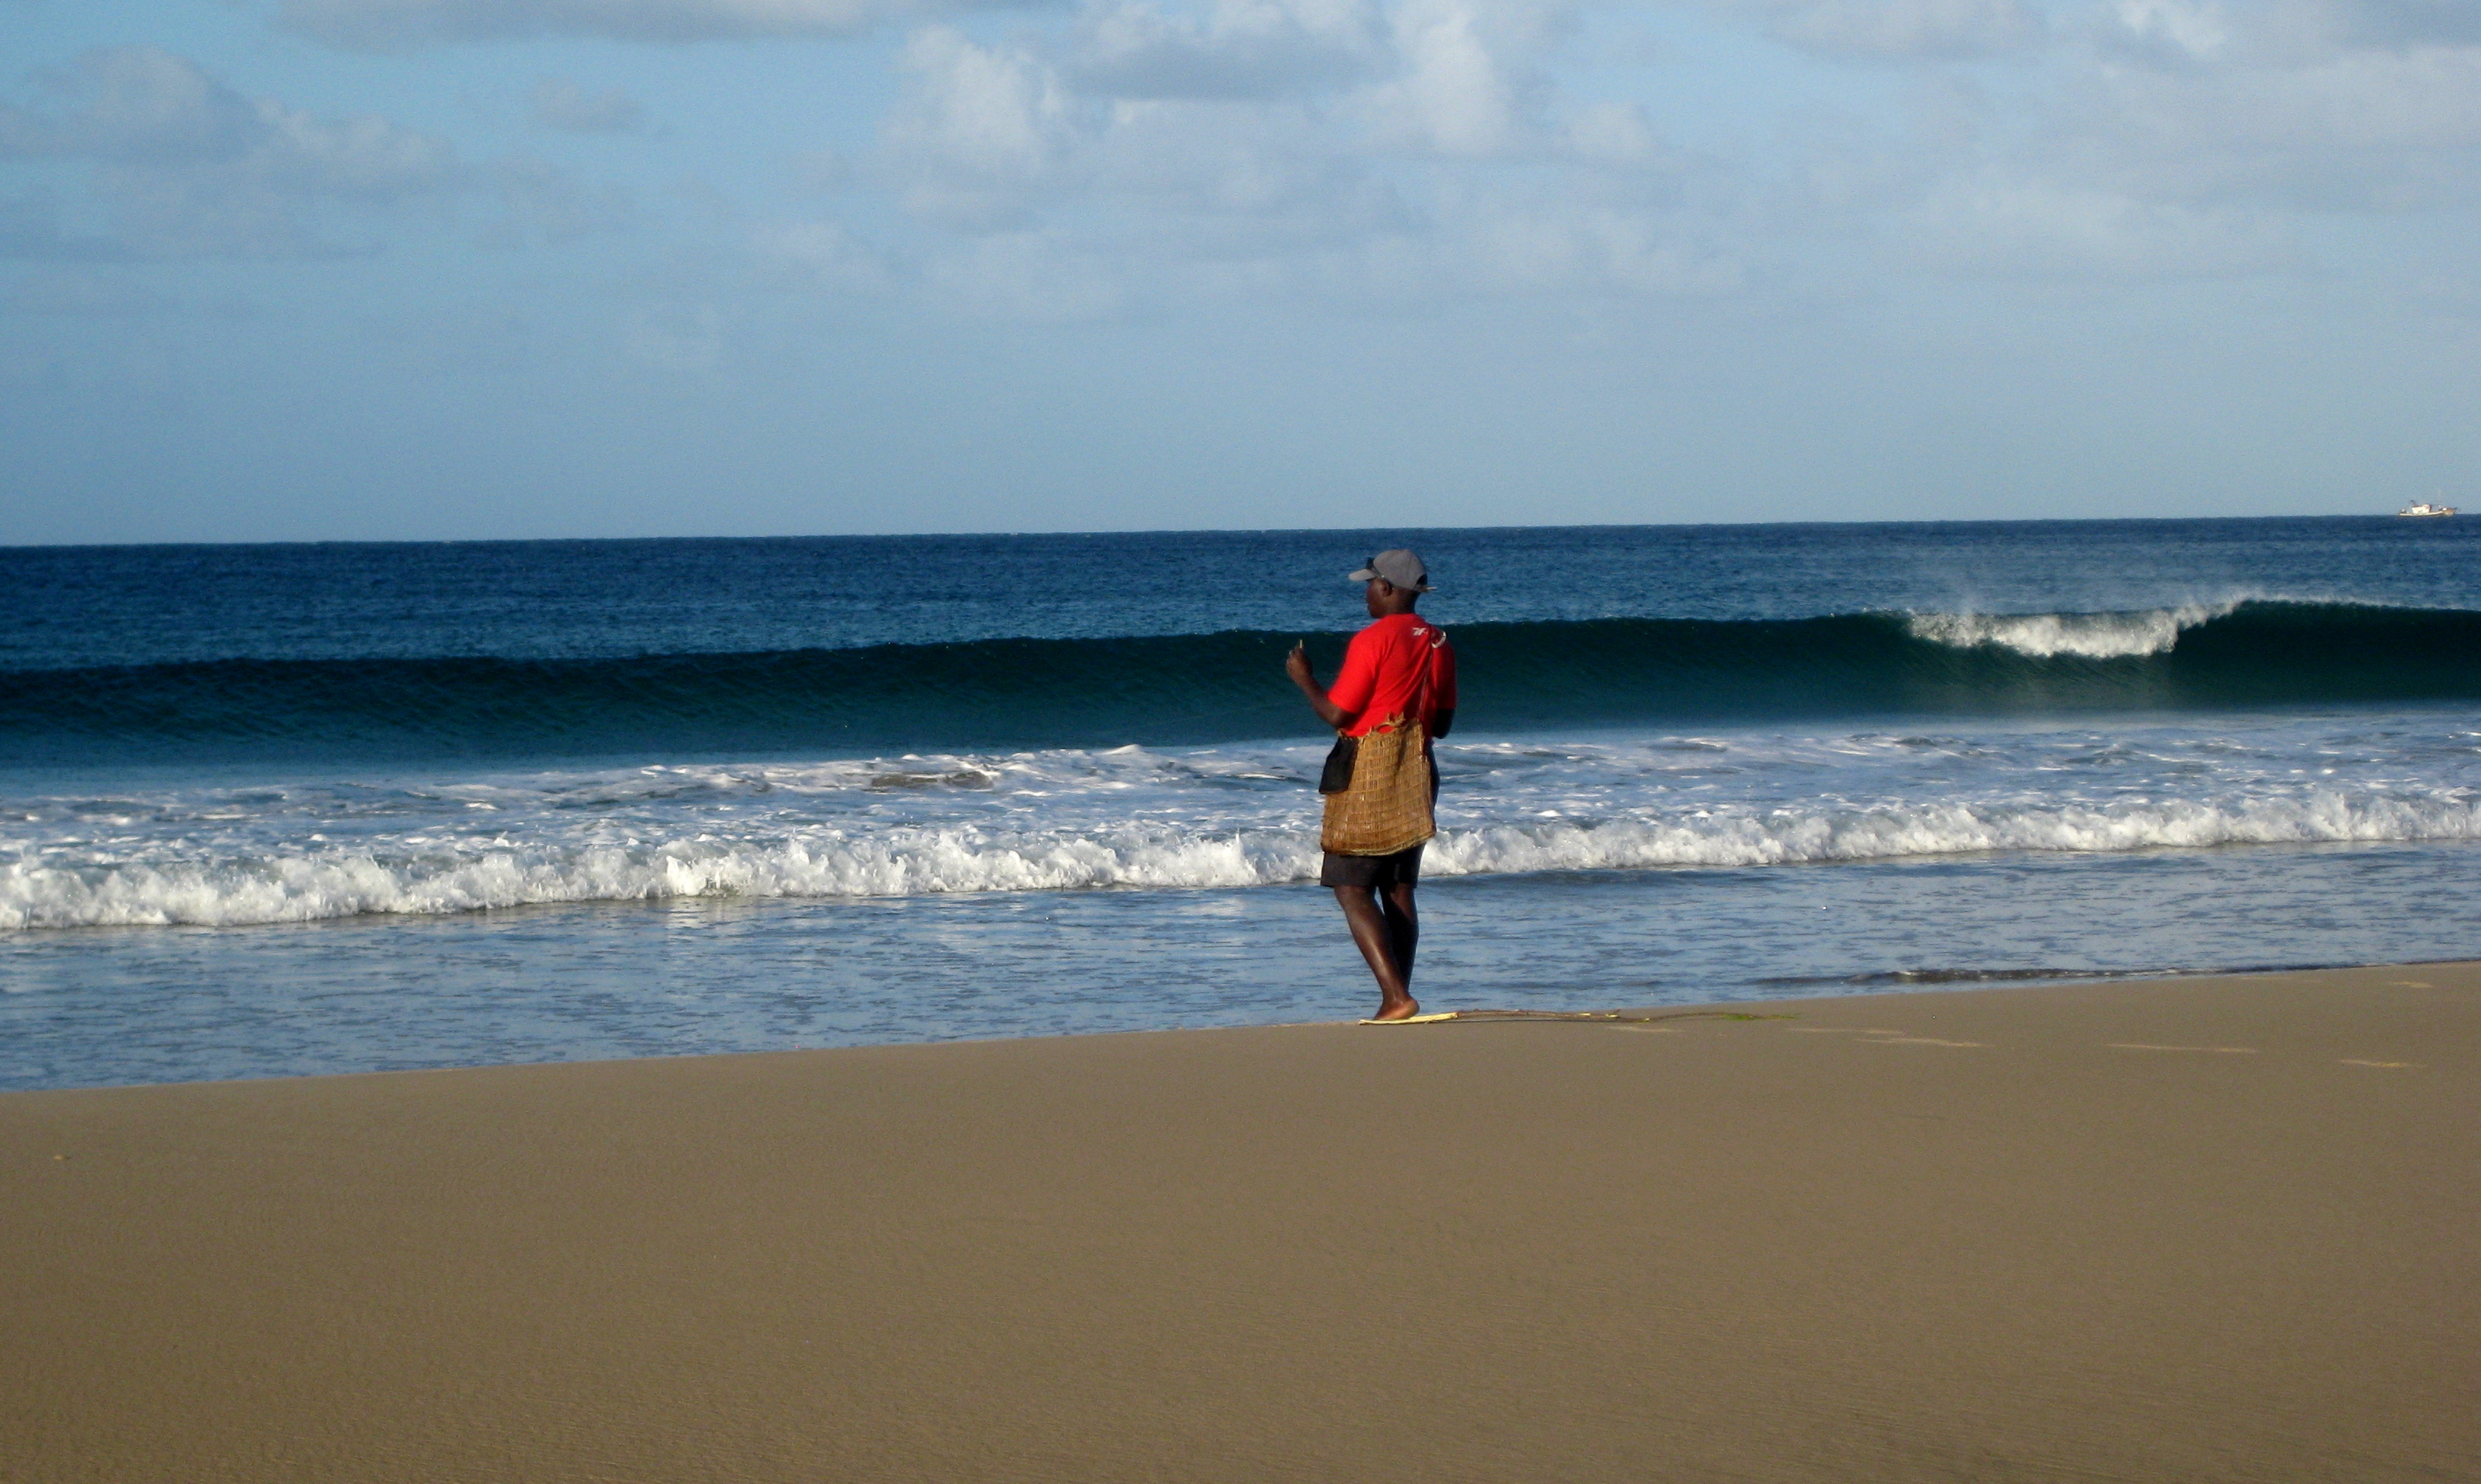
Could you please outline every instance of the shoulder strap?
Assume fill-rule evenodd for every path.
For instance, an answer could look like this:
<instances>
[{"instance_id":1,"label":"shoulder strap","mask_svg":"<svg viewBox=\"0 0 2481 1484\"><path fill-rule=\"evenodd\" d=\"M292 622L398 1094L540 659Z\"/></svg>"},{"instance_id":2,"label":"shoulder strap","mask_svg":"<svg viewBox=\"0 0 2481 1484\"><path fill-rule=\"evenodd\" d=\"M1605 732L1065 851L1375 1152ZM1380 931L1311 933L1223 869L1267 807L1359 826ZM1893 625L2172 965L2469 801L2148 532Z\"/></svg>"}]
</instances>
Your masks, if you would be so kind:
<instances>
[{"instance_id":1,"label":"shoulder strap","mask_svg":"<svg viewBox=\"0 0 2481 1484\"><path fill-rule=\"evenodd\" d=\"M1414 694L1409 716L1423 726L1426 739L1433 709L1431 702L1436 690L1436 673L1439 653L1446 643L1445 631L1434 624L1425 624L1428 631L1427 652L1423 659L1418 687Z\"/></svg>"}]
</instances>

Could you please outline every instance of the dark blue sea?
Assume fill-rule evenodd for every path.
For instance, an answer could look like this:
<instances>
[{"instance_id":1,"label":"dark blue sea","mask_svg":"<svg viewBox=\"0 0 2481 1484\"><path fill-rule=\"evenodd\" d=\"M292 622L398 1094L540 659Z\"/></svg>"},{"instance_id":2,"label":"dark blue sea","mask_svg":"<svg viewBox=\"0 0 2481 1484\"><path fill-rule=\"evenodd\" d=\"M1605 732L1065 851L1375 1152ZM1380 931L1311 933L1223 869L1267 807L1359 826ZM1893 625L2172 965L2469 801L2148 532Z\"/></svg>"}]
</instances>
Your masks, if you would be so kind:
<instances>
[{"instance_id":1,"label":"dark blue sea","mask_svg":"<svg viewBox=\"0 0 2481 1484\"><path fill-rule=\"evenodd\" d=\"M1345 572L1386 545L1420 549L1439 587L1423 608L1457 643L1464 694L1425 881L1420 994L1427 1006L1605 1007L2080 976L2481 955L2481 522L2381 518L0 549L0 1087L46 1086L1345 1018L1375 998L1315 872L1320 729L1280 672L1295 638L1329 670L1363 614Z\"/></svg>"}]
</instances>

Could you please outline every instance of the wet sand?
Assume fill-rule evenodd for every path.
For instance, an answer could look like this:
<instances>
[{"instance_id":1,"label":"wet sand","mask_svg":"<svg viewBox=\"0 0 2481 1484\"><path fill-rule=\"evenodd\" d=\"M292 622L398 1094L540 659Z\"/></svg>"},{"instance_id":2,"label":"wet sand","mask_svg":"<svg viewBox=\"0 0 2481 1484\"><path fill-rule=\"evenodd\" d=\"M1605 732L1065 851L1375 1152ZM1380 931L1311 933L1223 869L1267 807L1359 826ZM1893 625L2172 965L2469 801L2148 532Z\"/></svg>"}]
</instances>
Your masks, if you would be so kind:
<instances>
[{"instance_id":1,"label":"wet sand","mask_svg":"<svg viewBox=\"0 0 2481 1484\"><path fill-rule=\"evenodd\" d=\"M196 1481L1447 1480L2453 1480L2481 1472L2481 964L1726 1006L1794 1019L1282 1028L0 1095L0 1479Z\"/></svg>"}]
</instances>

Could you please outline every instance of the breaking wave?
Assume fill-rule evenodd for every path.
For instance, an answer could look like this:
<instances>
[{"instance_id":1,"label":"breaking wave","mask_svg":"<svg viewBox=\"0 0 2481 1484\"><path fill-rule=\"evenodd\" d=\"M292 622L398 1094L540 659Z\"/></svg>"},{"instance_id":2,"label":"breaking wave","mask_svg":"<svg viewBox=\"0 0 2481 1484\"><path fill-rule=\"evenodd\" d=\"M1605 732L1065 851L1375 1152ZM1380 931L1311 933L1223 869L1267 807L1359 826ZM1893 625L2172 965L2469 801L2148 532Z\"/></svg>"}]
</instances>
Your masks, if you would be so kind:
<instances>
[{"instance_id":1,"label":"breaking wave","mask_svg":"<svg viewBox=\"0 0 2481 1484\"><path fill-rule=\"evenodd\" d=\"M1906 628L1915 638L1957 648L1996 646L2041 660L2063 656L2099 660L2161 655L2173 650L2182 633L2234 612L2241 604L2235 601L2213 606L2184 605L2177 608L2122 612L2012 614L1923 613L1908 615Z\"/></svg>"},{"instance_id":2,"label":"breaking wave","mask_svg":"<svg viewBox=\"0 0 2481 1484\"><path fill-rule=\"evenodd\" d=\"M1213 830L1148 824L1023 833L975 826L820 831L808 837L734 841L702 834L643 846L432 840L427 851L312 851L183 863L0 867L0 928L305 922L368 914L433 915L547 903L650 901L679 898L881 897L1087 888L1237 888L1313 880L1320 861L1315 828L1305 820L1289 826ZM1846 862L1998 851L2098 853L2236 845L2481 840L2481 797L2456 791L2430 796L2383 796L2328 792L2222 803L2168 801L2101 805L1936 804L1902 807L1704 810L1619 819L1494 822L1445 831L1424 859L1427 875Z\"/></svg>"},{"instance_id":3,"label":"breaking wave","mask_svg":"<svg viewBox=\"0 0 2481 1484\"><path fill-rule=\"evenodd\" d=\"M1192 744L1305 734L1313 728L1280 671L1290 634L1234 633L1101 639L1008 639L843 649L569 660L486 658L222 662L0 672L0 747L26 763L215 757L491 756L803 752L848 756L904 749ZM2481 698L2481 612L2250 601L2124 613L1858 614L1789 620L1621 619L1465 625L1451 629L1463 667L1463 729L1505 733L1554 727L1900 715L2027 715L2312 706L2355 702ZM1342 638L1312 639L1331 667Z\"/></svg>"}]
</instances>

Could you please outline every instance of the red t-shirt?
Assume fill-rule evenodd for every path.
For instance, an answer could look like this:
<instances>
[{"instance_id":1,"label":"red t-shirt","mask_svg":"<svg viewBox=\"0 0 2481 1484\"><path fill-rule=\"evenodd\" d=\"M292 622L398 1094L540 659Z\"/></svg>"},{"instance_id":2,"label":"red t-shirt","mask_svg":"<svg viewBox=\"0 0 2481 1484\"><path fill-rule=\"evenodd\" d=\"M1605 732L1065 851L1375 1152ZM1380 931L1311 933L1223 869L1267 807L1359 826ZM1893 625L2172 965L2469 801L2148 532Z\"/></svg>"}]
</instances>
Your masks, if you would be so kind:
<instances>
[{"instance_id":1,"label":"red t-shirt","mask_svg":"<svg viewBox=\"0 0 2481 1484\"><path fill-rule=\"evenodd\" d=\"M1427 736L1434 734L1436 714L1457 706L1454 656L1444 633L1415 613L1388 615L1364 628L1351 641L1341 669L1327 694L1332 704L1355 716L1345 735L1361 737L1400 713L1419 720Z\"/></svg>"}]
</instances>

